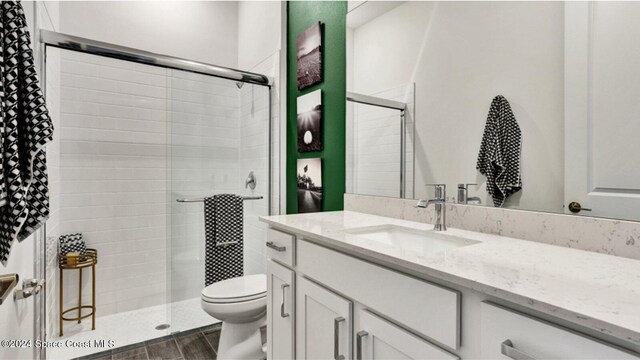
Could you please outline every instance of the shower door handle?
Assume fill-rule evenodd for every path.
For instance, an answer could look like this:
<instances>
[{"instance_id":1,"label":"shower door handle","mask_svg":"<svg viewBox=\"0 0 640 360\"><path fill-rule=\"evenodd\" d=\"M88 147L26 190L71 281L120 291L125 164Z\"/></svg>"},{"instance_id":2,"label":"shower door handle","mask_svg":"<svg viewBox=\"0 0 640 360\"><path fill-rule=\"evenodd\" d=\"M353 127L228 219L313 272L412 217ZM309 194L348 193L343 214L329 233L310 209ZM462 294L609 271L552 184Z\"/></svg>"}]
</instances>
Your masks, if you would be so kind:
<instances>
[{"instance_id":1,"label":"shower door handle","mask_svg":"<svg viewBox=\"0 0 640 360\"><path fill-rule=\"evenodd\" d=\"M290 287L290 285L288 284L283 284L281 285L282 295L282 300L281 304L280 313L281 317L284 318L288 317L291 315L289 313L285 313L285 289Z\"/></svg>"}]
</instances>

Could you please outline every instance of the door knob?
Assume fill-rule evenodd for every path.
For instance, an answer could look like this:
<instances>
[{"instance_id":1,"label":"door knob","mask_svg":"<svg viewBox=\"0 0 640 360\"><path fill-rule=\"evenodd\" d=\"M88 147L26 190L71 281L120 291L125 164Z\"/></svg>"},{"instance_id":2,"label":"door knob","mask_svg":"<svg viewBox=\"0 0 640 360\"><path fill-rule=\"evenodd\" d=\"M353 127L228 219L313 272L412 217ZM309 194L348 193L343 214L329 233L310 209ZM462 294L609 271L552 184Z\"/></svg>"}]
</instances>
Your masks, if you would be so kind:
<instances>
[{"instance_id":1,"label":"door knob","mask_svg":"<svg viewBox=\"0 0 640 360\"><path fill-rule=\"evenodd\" d=\"M573 213L578 213L581 211L592 211L592 209L587 208L583 208L580 203L574 201L568 204L568 209Z\"/></svg>"}]
</instances>

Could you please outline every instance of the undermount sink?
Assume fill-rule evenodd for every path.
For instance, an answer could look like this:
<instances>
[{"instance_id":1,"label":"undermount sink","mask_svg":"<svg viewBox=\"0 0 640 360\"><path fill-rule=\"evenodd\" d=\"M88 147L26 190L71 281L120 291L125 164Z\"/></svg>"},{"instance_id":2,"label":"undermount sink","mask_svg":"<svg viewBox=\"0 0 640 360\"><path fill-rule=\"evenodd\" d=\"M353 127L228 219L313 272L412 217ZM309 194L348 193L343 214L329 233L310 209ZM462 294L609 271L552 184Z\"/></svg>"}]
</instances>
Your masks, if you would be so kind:
<instances>
[{"instance_id":1,"label":"undermount sink","mask_svg":"<svg viewBox=\"0 0 640 360\"><path fill-rule=\"evenodd\" d=\"M350 239L375 243L371 245L380 245L400 250L422 253L432 253L441 252L461 247L479 243L479 241L471 240L449 235L442 232L436 232L432 230L421 230L395 225L383 225L351 229L346 231Z\"/></svg>"}]
</instances>

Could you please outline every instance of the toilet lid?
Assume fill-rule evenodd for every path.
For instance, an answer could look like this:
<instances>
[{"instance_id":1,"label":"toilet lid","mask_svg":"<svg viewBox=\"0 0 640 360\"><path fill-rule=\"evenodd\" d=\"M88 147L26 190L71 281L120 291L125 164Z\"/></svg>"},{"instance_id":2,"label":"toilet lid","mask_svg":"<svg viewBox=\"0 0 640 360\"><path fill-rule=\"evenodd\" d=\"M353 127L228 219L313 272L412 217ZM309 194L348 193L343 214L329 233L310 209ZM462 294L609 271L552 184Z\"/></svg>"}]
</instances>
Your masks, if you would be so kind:
<instances>
[{"instance_id":1,"label":"toilet lid","mask_svg":"<svg viewBox=\"0 0 640 360\"><path fill-rule=\"evenodd\" d=\"M224 280L210 285L204 288L201 293L204 300L211 302L239 302L251 300L266 296L267 288L267 279L265 274L259 274L255 275L250 275Z\"/></svg>"}]
</instances>

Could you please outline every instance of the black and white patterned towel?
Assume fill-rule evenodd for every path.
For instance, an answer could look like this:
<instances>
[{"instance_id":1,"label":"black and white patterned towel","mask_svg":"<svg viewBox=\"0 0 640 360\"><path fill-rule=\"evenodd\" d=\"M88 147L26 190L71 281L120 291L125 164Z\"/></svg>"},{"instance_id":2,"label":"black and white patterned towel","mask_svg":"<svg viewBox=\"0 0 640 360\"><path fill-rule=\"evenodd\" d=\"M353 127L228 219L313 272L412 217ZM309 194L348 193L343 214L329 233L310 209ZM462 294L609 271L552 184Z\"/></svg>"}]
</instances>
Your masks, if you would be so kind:
<instances>
[{"instance_id":1,"label":"black and white patterned towel","mask_svg":"<svg viewBox=\"0 0 640 360\"><path fill-rule=\"evenodd\" d=\"M522 188L522 183L520 171L521 137L521 130L514 116L509 103L504 96L498 95L493 99L487 119L478 158L476 167L479 172L487 177L487 192L491 195L495 207L502 207L506 198Z\"/></svg>"},{"instance_id":2,"label":"black and white patterned towel","mask_svg":"<svg viewBox=\"0 0 640 360\"><path fill-rule=\"evenodd\" d=\"M205 266L205 286L223 280L243 275L243 197L233 194L220 194L205 198L204 205L206 245ZM237 242L230 245L220 245L229 242Z\"/></svg>"},{"instance_id":3,"label":"black and white patterned towel","mask_svg":"<svg viewBox=\"0 0 640 360\"><path fill-rule=\"evenodd\" d=\"M86 254L86 245L84 241L81 233L71 234L61 235L59 238L59 255L66 255L71 252L76 252L80 254Z\"/></svg>"},{"instance_id":4,"label":"black and white patterned towel","mask_svg":"<svg viewBox=\"0 0 640 360\"><path fill-rule=\"evenodd\" d=\"M21 241L29 236L45 222L49 214L49 200L46 161L44 147L52 139L53 128L38 81L24 12L20 3L16 1L3 1L0 7L0 104L0 140L2 148L0 159L0 233L0 262L6 262L12 243L16 239Z\"/></svg>"}]
</instances>

